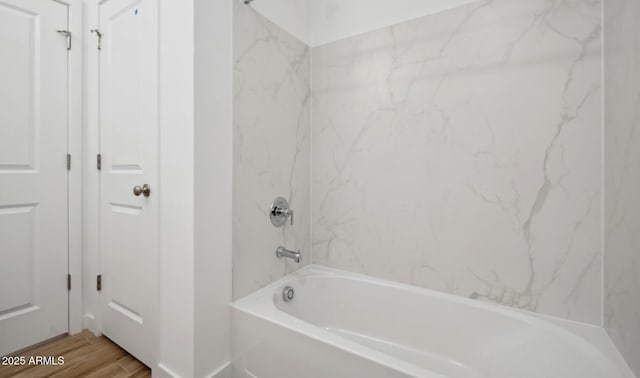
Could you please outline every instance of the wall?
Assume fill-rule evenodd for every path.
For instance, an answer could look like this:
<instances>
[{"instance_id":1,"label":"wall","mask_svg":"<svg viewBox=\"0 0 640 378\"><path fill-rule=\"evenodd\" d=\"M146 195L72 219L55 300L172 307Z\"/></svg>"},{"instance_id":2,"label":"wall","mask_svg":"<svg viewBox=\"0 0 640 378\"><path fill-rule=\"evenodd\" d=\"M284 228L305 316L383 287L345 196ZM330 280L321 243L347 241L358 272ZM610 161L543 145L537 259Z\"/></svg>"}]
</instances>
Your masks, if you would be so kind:
<instances>
[{"instance_id":1,"label":"wall","mask_svg":"<svg viewBox=\"0 0 640 378\"><path fill-rule=\"evenodd\" d=\"M310 6L312 2L315 2L319 0L255 0L248 6L254 9L262 16L266 18L299 40L309 44L312 25L312 20ZM242 4L245 0L238 0Z\"/></svg>"},{"instance_id":2,"label":"wall","mask_svg":"<svg viewBox=\"0 0 640 378\"><path fill-rule=\"evenodd\" d=\"M340 0L254 0L250 6L262 15L300 40L311 46L317 46L425 15L435 13L477 0L431 0L427 1L411 0L352 0L348 1Z\"/></svg>"},{"instance_id":3,"label":"wall","mask_svg":"<svg viewBox=\"0 0 640 378\"><path fill-rule=\"evenodd\" d=\"M159 236L159 292L157 338L155 354L157 365L153 367L155 377L194 377L194 371L194 263L194 206L194 31L194 1L174 0L159 1L159 168Z\"/></svg>"},{"instance_id":4,"label":"wall","mask_svg":"<svg viewBox=\"0 0 640 378\"><path fill-rule=\"evenodd\" d=\"M230 360L230 317L228 305L231 301L232 289L232 192L233 166L232 79L233 67L232 44L233 0L194 0L194 46L195 50L194 73L194 169L195 173L194 192L195 209L194 234L195 249L194 258L194 367L195 377L211 377L216 373L221 377L228 377L224 371Z\"/></svg>"},{"instance_id":5,"label":"wall","mask_svg":"<svg viewBox=\"0 0 640 378\"><path fill-rule=\"evenodd\" d=\"M230 141L232 137L232 92L231 81L232 67L231 34L232 0L219 1L197 0L165 0L160 3L160 169L160 283L159 320L154 377L199 377L224 376L230 360L229 312L228 305L231 298L232 151Z\"/></svg>"},{"instance_id":6,"label":"wall","mask_svg":"<svg viewBox=\"0 0 640 378\"><path fill-rule=\"evenodd\" d=\"M261 16L240 1L235 1L233 35L234 51L233 102L234 142L233 255L233 297L239 298L269 283L310 262L310 50L306 45ZM268 212L272 202L278 195L288 199L295 214L295 225L276 229L270 222ZM276 259L275 250L280 245L293 250L302 249L303 264Z\"/></svg>"},{"instance_id":7,"label":"wall","mask_svg":"<svg viewBox=\"0 0 640 378\"><path fill-rule=\"evenodd\" d=\"M588 0L564 2L495 0L476 2L447 11L313 48L313 256L316 263L511 306L596 324L601 322L601 64L600 60L601 2Z\"/></svg>"},{"instance_id":8,"label":"wall","mask_svg":"<svg viewBox=\"0 0 640 378\"><path fill-rule=\"evenodd\" d=\"M604 279L605 291L604 324L609 334L626 358L636 375L640 376L640 282L640 200L638 196L640 189L640 26L640 3L632 0L609 0L604 3L605 37L605 225L605 260Z\"/></svg>"},{"instance_id":9,"label":"wall","mask_svg":"<svg viewBox=\"0 0 640 378\"><path fill-rule=\"evenodd\" d=\"M466 3L474 2L478 0L431 0L427 1L413 0L352 0L348 1L340 0L311 0L309 4L310 14L310 27L307 41L312 46L317 46L377 29L456 7Z\"/></svg>"}]
</instances>

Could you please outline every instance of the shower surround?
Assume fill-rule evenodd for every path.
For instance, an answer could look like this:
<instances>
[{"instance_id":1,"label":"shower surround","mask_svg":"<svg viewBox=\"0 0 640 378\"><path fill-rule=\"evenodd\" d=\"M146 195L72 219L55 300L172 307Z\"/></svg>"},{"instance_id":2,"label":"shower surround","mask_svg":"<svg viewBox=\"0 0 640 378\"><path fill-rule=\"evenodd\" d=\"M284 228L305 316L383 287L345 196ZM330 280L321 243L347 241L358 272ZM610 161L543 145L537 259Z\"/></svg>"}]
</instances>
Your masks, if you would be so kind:
<instances>
[{"instance_id":1,"label":"shower surround","mask_svg":"<svg viewBox=\"0 0 640 378\"><path fill-rule=\"evenodd\" d=\"M234 132L233 271L233 298L237 299L287 274L297 267L310 262L310 113L310 48L270 22L239 1L234 1L234 64L234 99L233 104ZM268 214L270 204L278 195L288 199L295 214L295 225L277 229L271 224ZM289 249L302 250L302 264L278 260L274 253L279 244Z\"/></svg>"},{"instance_id":2,"label":"shower surround","mask_svg":"<svg viewBox=\"0 0 640 378\"><path fill-rule=\"evenodd\" d=\"M640 60L640 3L632 0L610 0L605 3L605 131L605 250L604 283L605 291L604 324L611 337L636 373L640 375L640 201L638 195L640 191Z\"/></svg>"},{"instance_id":3,"label":"shower surround","mask_svg":"<svg viewBox=\"0 0 640 378\"><path fill-rule=\"evenodd\" d=\"M475 3L329 44L313 48L313 253L314 263L557 316L597 324L601 322L601 86L601 5L599 1L573 1L567 2L495 0Z\"/></svg>"},{"instance_id":4,"label":"shower surround","mask_svg":"<svg viewBox=\"0 0 640 378\"><path fill-rule=\"evenodd\" d=\"M274 258L277 245L302 250L304 263L313 263L594 324L601 324L602 220L602 156L601 1L584 0L564 2L495 0L480 1L311 49L237 0L234 18L235 73L234 78L234 298L239 298L280 278L298 266ZM297 224L278 230L269 223L268 206L277 195L290 196Z\"/></svg>"}]
</instances>

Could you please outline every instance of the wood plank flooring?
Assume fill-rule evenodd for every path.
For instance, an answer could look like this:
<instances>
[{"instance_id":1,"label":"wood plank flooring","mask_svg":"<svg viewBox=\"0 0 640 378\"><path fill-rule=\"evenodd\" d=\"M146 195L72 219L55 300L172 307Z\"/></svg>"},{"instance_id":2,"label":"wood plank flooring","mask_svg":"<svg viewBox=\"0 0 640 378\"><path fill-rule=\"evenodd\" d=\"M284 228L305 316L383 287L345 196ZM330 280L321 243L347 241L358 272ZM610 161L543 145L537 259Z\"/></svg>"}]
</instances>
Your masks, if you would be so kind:
<instances>
[{"instance_id":1,"label":"wood plank flooring","mask_svg":"<svg viewBox=\"0 0 640 378\"><path fill-rule=\"evenodd\" d=\"M91 331L86 330L78 334L64 337L26 351L16 354L16 356L25 356L27 363L31 356L53 356L55 360L59 356L64 357L64 364L55 366L37 365L7 366L0 366L0 378L12 377L31 378L51 377L62 378L90 377L95 378L125 378L129 377L134 378L151 377L151 370L105 337L96 337Z\"/></svg>"}]
</instances>

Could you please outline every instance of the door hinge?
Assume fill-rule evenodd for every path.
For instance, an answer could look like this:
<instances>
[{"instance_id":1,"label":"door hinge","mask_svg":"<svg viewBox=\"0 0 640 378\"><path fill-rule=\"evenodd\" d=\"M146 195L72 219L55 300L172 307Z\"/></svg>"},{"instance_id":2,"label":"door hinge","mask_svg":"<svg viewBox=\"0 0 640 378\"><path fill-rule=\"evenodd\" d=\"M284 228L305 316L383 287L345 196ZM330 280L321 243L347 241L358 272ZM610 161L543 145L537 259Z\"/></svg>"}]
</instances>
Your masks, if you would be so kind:
<instances>
[{"instance_id":1,"label":"door hinge","mask_svg":"<svg viewBox=\"0 0 640 378\"><path fill-rule=\"evenodd\" d=\"M68 274L67 277L67 288L69 292L71 289L71 274Z\"/></svg>"},{"instance_id":2,"label":"door hinge","mask_svg":"<svg viewBox=\"0 0 640 378\"><path fill-rule=\"evenodd\" d=\"M67 154L66 158L67 170L70 170L71 168L71 154Z\"/></svg>"},{"instance_id":3,"label":"door hinge","mask_svg":"<svg viewBox=\"0 0 640 378\"><path fill-rule=\"evenodd\" d=\"M97 49L100 50L101 50L101 43L102 33L97 29L91 29L90 32L96 34L97 42Z\"/></svg>"},{"instance_id":4,"label":"door hinge","mask_svg":"<svg viewBox=\"0 0 640 378\"><path fill-rule=\"evenodd\" d=\"M96 287L97 291L101 291L102 287L102 278L101 274L99 275L97 275L96 282Z\"/></svg>"},{"instance_id":5,"label":"door hinge","mask_svg":"<svg viewBox=\"0 0 640 378\"><path fill-rule=\"evenodd\" d=\"M98 154L97 157L97 169L100 170L101 170L102 165L101 158L101 154Z\"/></svg>"},{"instance_id":6,"label":"door hinge","mask_svg":"<svg viewBox=\"0 0 640 378\"><path fill-rule=\"evenodd\" d=\"M57 30L57 32L61 34L66 36L67 42L67 50L71 50L71 40L72 34L70 31L66 30Z\"/></svg>"}]
</instances>

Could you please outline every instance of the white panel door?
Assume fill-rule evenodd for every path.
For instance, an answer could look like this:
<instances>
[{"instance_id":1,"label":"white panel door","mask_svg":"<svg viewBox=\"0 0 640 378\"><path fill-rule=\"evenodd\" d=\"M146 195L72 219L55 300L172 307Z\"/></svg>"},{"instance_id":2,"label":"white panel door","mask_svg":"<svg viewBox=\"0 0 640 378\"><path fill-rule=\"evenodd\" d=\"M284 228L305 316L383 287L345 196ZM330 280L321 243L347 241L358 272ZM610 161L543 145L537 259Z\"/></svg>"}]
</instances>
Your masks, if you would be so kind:
<instances>
[{"instance_id":1,"label":"white panel door","mask_svg":"<svg viewBox=\"0 0 640 378\"><path fill-rule=\"evenodd\" d=\"M67 7L50 0L0 0L0 355L4 355L61 334L68 332L68 293L67 288L68 258L67 178L66 160L67 146L67 58L66 37L56 31L67 29Z\"/></svg>"},{"instance_id":2,"label":"white panel door","mask_svg":"<svg viewBox=\"0 0 640 378\"><path fill-rule=\"evenodd\" d=\"M100 175L100 230L102 289L102 332L138 359L150 366L153 347L153 314L157 288L156 277L158 254L158 214L157 173L158 161L157 8L157 1L123 0L110 0L100 3L99 12L101 38L100 65L100 148L102 158L102 169ZM146 184L150 187L150 195L134 195L134 187L142 187Z\"/></svg>"}]
</instances>

